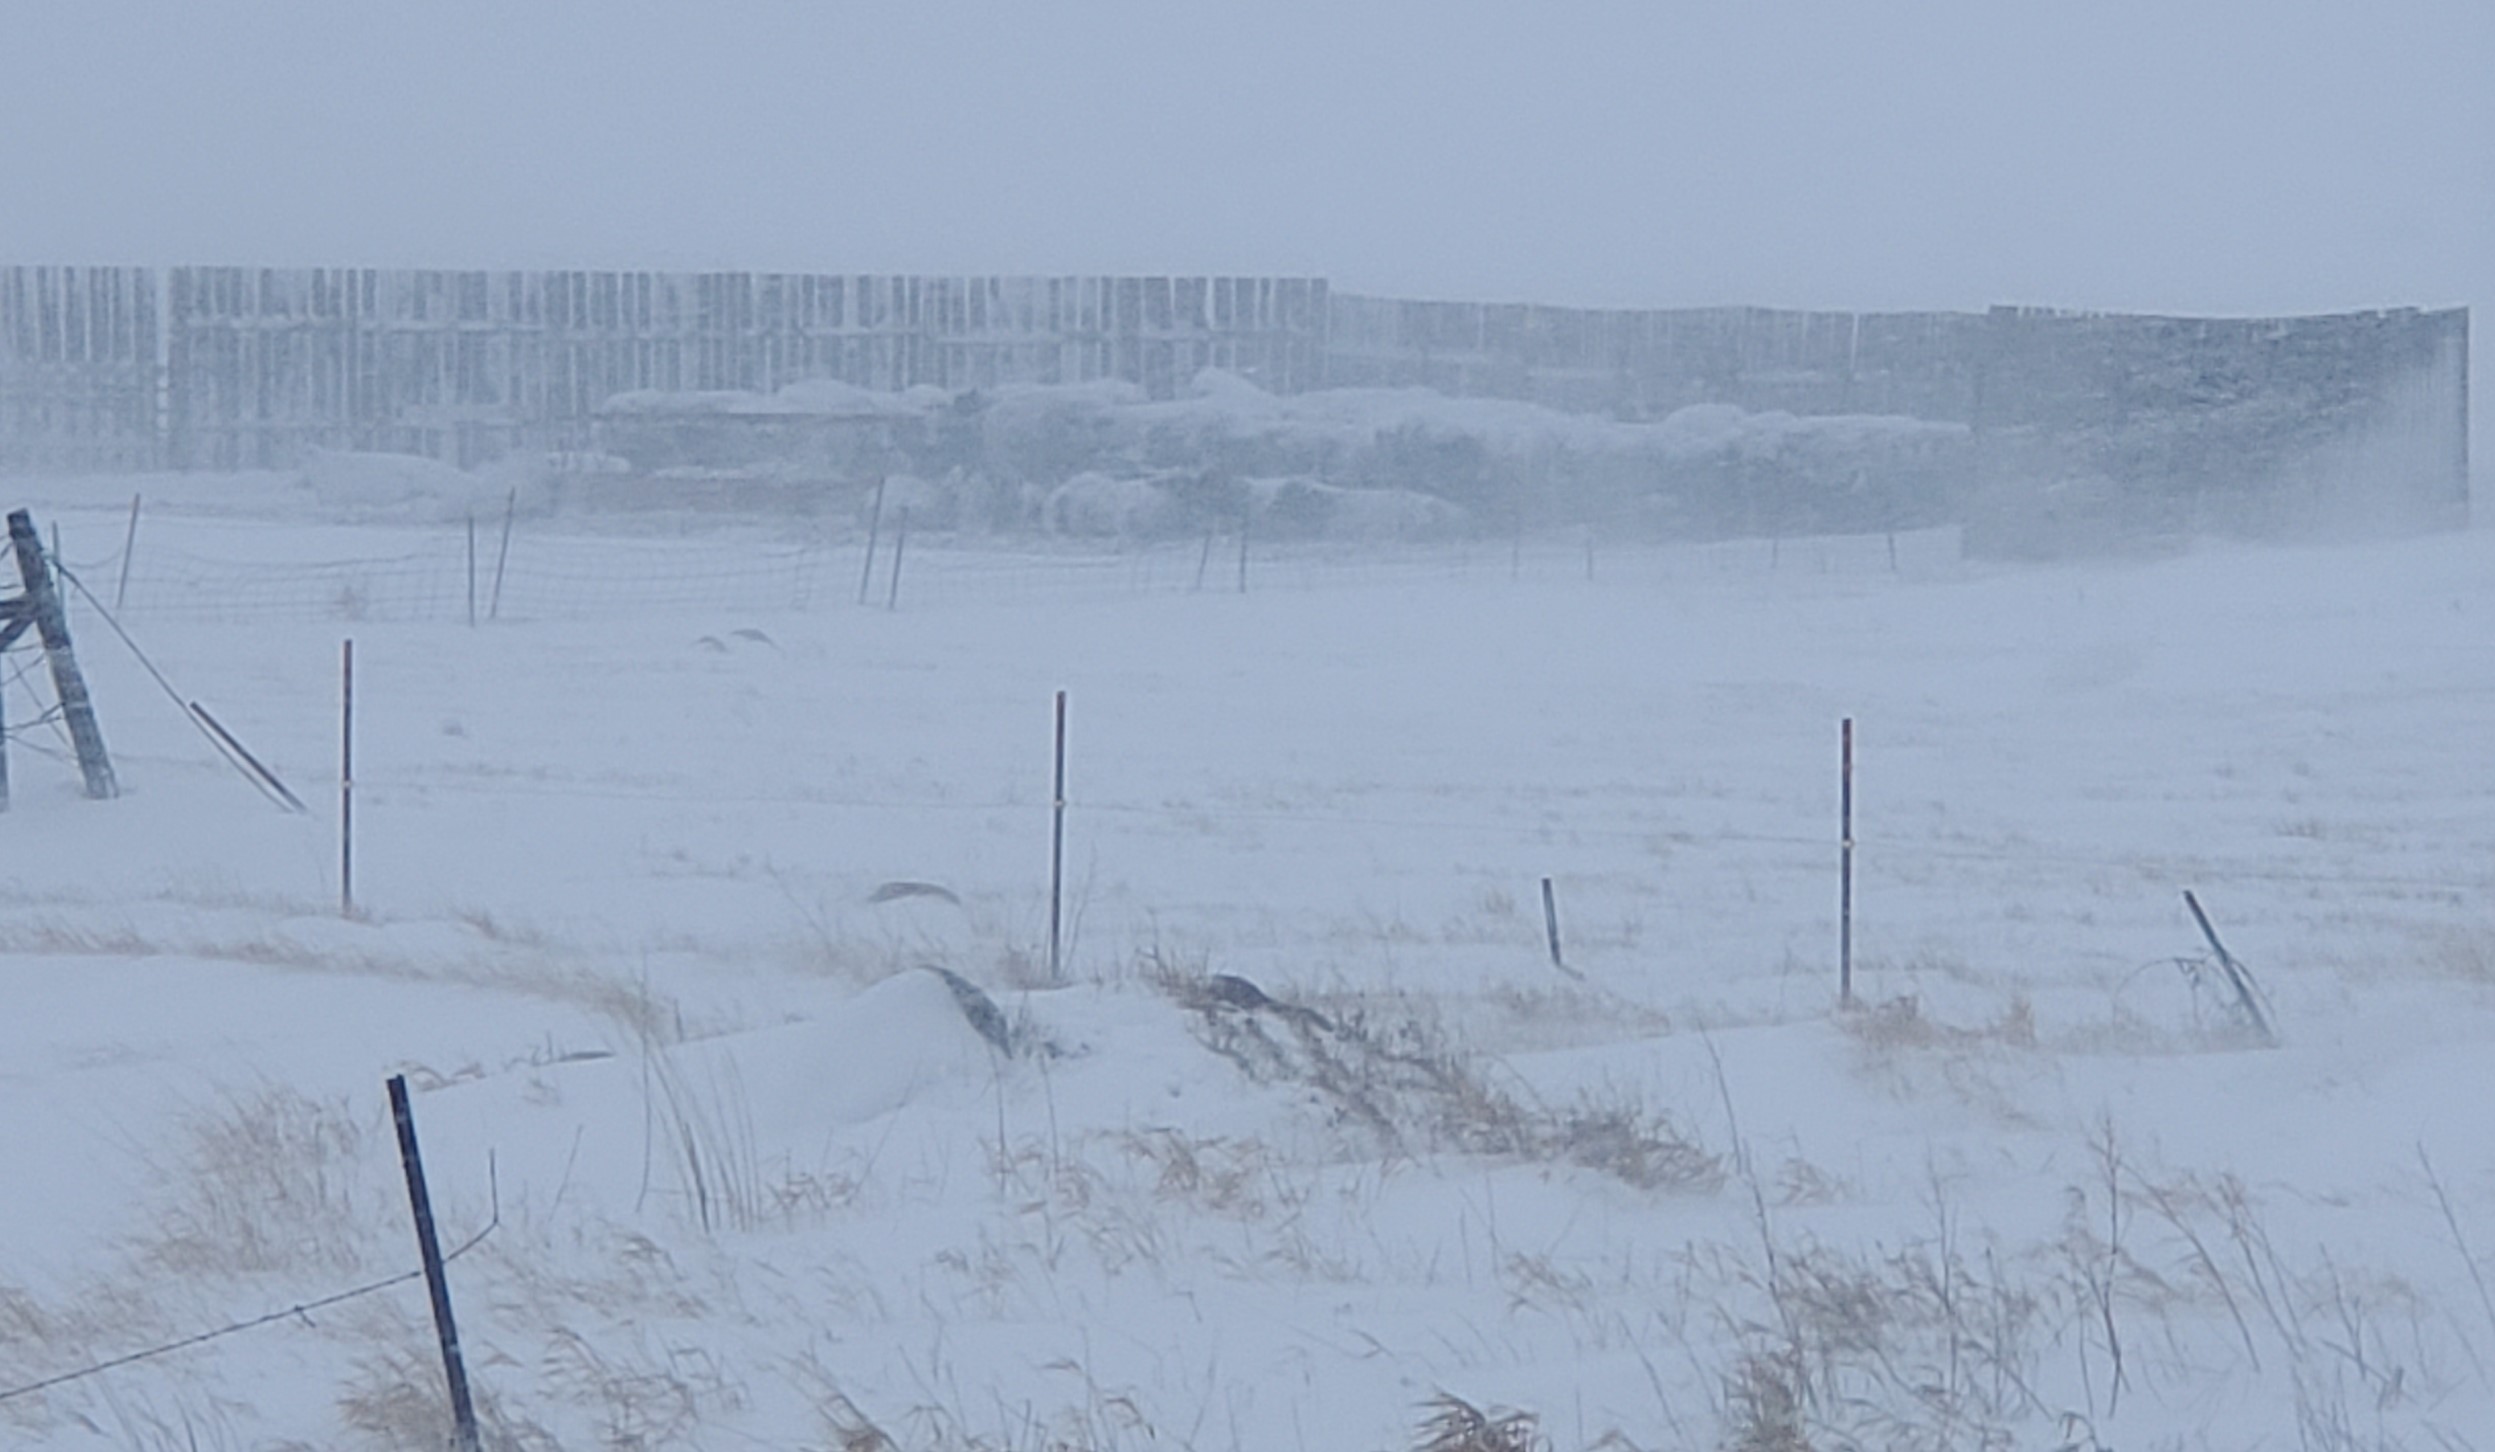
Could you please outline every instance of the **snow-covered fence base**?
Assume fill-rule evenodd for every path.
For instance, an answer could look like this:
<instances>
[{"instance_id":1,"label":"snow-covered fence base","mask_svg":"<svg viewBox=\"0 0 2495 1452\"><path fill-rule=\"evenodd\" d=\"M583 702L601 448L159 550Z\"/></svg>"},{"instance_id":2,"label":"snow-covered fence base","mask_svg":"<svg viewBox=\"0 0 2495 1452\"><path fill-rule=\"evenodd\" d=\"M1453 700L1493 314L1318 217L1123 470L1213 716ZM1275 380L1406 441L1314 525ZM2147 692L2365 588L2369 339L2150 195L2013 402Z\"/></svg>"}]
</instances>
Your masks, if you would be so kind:
<instances>
[{"instance_id":1,"label":"snow-covered fence base","mask_svg":"<svg viewBox=\"0 0 2495 1452\"><path fill-rule=\"evenodd\" d=\"M720 546L654 541L524 537L515 544L502 585L498 619L513 620L639 615L675 610L770 612L805 609L817 603L843 558L823 549ZM391 622L466 621L471 591L464 537L445 532L439 539L418 539L403 553L299 562L254 562L161 548L135 562L123 614L134 619L180 618L224 622L318 620Z\"/></svg>"},{"instance_id":2,"label":"snow-covered fence base","mask_svg":"<svg viewBox=\"0 0 2495 1452\"><path fill-rule=\"evenodd\" d=\"M1960 532L1952 527L1895 534L1615 546L1574 531L1525 539L1390 545L1248 543L1250 589L1308 591L1434 581L1652 586L1710 581L1861 580L1893 576L1927 578L1959 568ZM865 538L801 544L744 537L664 539L534 532L522 521L502 571L495 619L502 621L621 618L685 612L752 614L854 607ZM186 543L169 524L133 561L121 615L132 620L418 622L465 623L470 609L465 530L358 532L354 548L326 558L284 558L228 531ZM913 535L900 610L937 609L965 603L1080 601L1236 591L1237 535L1121 550L1052 550ZM873 604L883 606L891 552L887 541L874 565ZM116 555L84 562L90 579L111 580L120 564Z\"/></svg>"}]
</instances>

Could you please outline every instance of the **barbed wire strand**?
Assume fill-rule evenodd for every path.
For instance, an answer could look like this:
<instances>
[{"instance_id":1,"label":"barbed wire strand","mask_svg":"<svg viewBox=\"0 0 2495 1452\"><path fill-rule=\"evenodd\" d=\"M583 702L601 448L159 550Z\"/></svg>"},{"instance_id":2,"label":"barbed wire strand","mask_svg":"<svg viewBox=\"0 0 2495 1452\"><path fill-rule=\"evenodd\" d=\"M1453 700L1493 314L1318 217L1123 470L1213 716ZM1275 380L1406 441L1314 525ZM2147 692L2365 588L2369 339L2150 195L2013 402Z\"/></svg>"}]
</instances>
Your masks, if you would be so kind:
<instances>
[{"instance_id":1,"label":"barbed wire strand","mask_svg":"<svg viewBox=\"0 0 2495 1452\"><path fill-rule=\"evenodd\" d=\"M1521 537L1260 542L1253 559L1260 588L1309 590L1365 583L1496 579L1546 581L1580 576L1599 556L1604 579L1646 583L1771 576L1860 580L1925 573L1935 562L1961 563L1954 540L1935 555L1927 540L1948 530L1899 530L1900 553L1883 533L1612 542L1600 520ZM507 615L579 616L618 609L809 609L825 571L845 569L863 540L843 539L790 548L710 544L694 559L630 536L536 536L526 560L507 576ZM254 565L160 548L132 582L132 611L142 613L170 591L194 619L454 619L464 613L463 560L452 550ZM1208 572L1211 554L1197 537L1145 541L1023 540L1001 550L976 533L935 539L910 564L912 591L921 600L1114 599L1152 593L1229 593L1226 570ZM1232 528L1212 531L1221 540L1236 540Z\"/></svg>"},{"instance_id":2,"label":"barbed wire strand","mask_svg":"<svg viewBox=\"0 0 2495 1452\"><path fill-rule=\"evenodd\" d=\"M0 1389L0 1402L27 1396L72 1382L286 1320L306 1319L311 1312L382 1291L423 1277L424 1272L419 1268L172 1341L126 1354L12 1388ZM494 1209L487 1225L442 1258L445 1265L455 1262L499 1228L498 1182L494 1189ZM489 1180L494 1177L489 1160Z\"/></svg>"},{"instance_id":3,"label":"barbed wire strand","mask_svg":"<svg viewBox=\"0 0 2495 1452\"><path fill-rule=\"evenodd\" d=\"M301 803L286 801L203 721L193 703L176 689L114 615L70 568L56 560L54 570L71 584L122 641L187 722L242 776L266 797L285 810L301 812Z\"/></svg>"},{"instance_id":4,"label":"barbed wire strand","mask_svg":"<svg viewBox=\"0 0 2495 1452\"><path fill-rule=\"evenodd\" d=\"M14 663L8 684L17 684L34 707L35 715L25 723L13 723L7 728L6 738L40 752L46 750L41 744L22 736L22 731L49 724L65 748L70 745L63 708L57 701L47 702L30 677L32 651L26 651L27 658ZM5 691L6 685L0 683L0 691Z\"/></svg>"},{"instance_id":5,"label":"barbed wire strand","mask_svg":"<svg viewBox=\"0 0 2495 1452\"><path fill-rule=\"evenodd\" d=\"M1836 852L1837 837L1719 831L1696 837L1668 827L1585 826L1556 822L1530 824L1482 819L1418 818L1084 801L1070 798L1069 810L1180 823L1199 817L1237 823L1464 833L1522 839L1550 835L1582 840L1661 844L1676 850L1721 846L1789 848L1799 852ZM2421 876L2231 865L2200 857L2153 858L1999 848L1938 846L1857 833L1857 847L1870 861L1993 863L2099 871L2203 871L2243 880L2462 893L2485 890L2487 882ZM1047 802L1031 799L917 800L784 792L771 794L649 790L584 784L448 782L385 775L359 779L359 788L425 794L552 797L700 806L764 806L901 812L1007 812L1045 809Z\"/></svg>"},{"instance_id":6,"label":"barbed wire strand","mask_svg":"<svg viewBox=\"0 0 2495 1452\"><path fill-rule=\"evenodd\" d=\"M614 561L617 540L556 537L540 542L556 556L511 579L511 598L559 611L599 604L730 606L783 603L782 589L803 581L855 543L765 554L739 571L708 561L662 574L652 569L665 557ZM919 591L960 598L996 598L1090 587L1122 593L1156 589L1190 590L1203 556L1195 543L1175 542L1122 551L1069 554L943 550L914 562ZM1258 562L1268 581L1305 589L1322 581L1510 574L1520 560L1574 562L1574 543L1539 532L1528 541L1477 540L1391 546L1381 553L1327 545L1278 545ZM1362 815L1094 802L1077 806L1103 814L1174 819L1192 811L1224 821L1505 835L1558 833L1578 840L1661 841L1678 848L1731 845L1820 850L1832 844L1815 836L1720 832L1692 841L1669 829ZM375 779L375 788L484 795L535 795L698 804L788 804L793 798L557 784L487 784ZM402 582L422 585L421 599L364 602L374 607L402 606L421 616L456 604L429 572L450 562L413 554L290 567L317 587L335 591L347 571L404 571ZM1651 578L1651 567L1774 568L1775 538L1745 538L1624 552L1650 568L1630 573ZM1883 574L1884 537L1875 534L1786 539L1795 573ZM2391 874L2239 867L2230 876L2276 882L2452 892L2477 891L2484 883ZM214 749L266 795L269 789L192 715L186 702L73 570L61 572L106 620ZM808 795L795 800L806 806L923 811L1010 811L1029 806L1028 801L912 801ZM2004 860L2003 850L1884 841L1864 838L1863 848L1899 861L1978 863ZM2021 863L2086 870L2137 870L2142 860L2063 851L2008 853ZM196 565L235 570L262 587L272 584L271 571L193 559ZM281 589L265 602L276 611L291 608ZM1931 531L1899 531L1908 539Z\"/></svg>"}]
</instances>

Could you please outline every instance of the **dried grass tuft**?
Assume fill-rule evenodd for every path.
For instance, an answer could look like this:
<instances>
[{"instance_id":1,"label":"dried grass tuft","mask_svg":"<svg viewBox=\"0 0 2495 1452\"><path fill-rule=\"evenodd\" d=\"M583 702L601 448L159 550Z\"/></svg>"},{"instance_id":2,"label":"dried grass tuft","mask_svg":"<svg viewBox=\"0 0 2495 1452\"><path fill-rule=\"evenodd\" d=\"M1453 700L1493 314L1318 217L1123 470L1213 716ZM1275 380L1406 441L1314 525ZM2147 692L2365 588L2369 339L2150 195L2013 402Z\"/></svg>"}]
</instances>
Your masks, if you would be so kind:
<instances>
[{"instance_id":1,"label":"dried grass tuft","mask_svg":"<svg viewBox=\"0 0 2495 1452\"><path fill-rule=\"evenodd\" d=\"M2027 1049L2038 1045L2032 1002L2023 994L2012 996L1992 1022L1971 1027L1953 1026L1925 1014L1918 996L1906 995L1890 998L1838 1019L1842 1028L1857 1044L1872 1050L1942 1050L1984 1046Z\"/></svg>"},{"instance_id":2,"label":"dried grass tuft","mask_svg":"<svg viewBox=\"0 0 2495 1452\"><path fill-rule=\"evenodd\" d=\"M1561 1108L1540 1104L1520 1082L1493 1080L1496 1061L1461 1049L1431 1017L1409 1004L1406 1012L1379 1016L1365 1002L1330 1004L1332 1015L1270 996L1240 978L1169 971L1154 981L1195 1016L1198 1040L1257 1082L1301 1084L1315 1091L1341 1126L1364 1133L1390 1156L1447 1151L1585 1168L1641 1189L1706 1193L1724 1179L1724 1163L1668 1115L1627 1098L1585 1098Z\"/></svg>"},{"instance_id":3,"label":"dried grass tuft","mask_svg":"<svg viewBox=\"0 0 2495 1452\"><path fill-rule=\"evenodd\" d=\"M366 1230L378 1217L379 1199L361 1182L382 1161L373 1155L371 1132L344 1100L316 1100L289 1088L271 1086L190 1114L181 1125L182 1147L172 1163L157 1167L165 1188L158 1217L133 1240L134 1259L148 1268L176 1276L249 1276L306 1271L346 1274L365 1270Z\"/></svg>"},{"instance_id":4,"label":"dried grass tuft","mask_svg":"<svg viewBox=\"0 0 2495 1452\"><path fill-rule=\"evenodd\" d=\"M1422 1406L1427 1415L1416 1432L1412 1452L1548 1452L1549 1443L1540 1431L1539 1418L1532 1413L1495 1406L1485 1410L1442 1390Z\"/></svg>"}]
</instances>

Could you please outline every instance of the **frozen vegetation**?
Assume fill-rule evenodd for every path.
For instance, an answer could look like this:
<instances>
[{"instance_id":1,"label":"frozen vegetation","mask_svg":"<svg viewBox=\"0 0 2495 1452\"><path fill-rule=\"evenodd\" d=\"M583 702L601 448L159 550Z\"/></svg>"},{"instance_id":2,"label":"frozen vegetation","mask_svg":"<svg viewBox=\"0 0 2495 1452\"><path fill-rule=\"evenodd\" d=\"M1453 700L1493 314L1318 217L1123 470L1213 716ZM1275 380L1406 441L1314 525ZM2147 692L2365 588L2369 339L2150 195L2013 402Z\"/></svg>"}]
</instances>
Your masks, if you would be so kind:
<instances>
[{"instance_id":1,"label":"frozen vegetation","mask_svg":"<svg viewBox=\"0 0 2495 1452\"><path fill-rule=\"evenodd\" d=\"M90 803L37 708L49 685L11 654L11 862L0 900L0 1441L17 1448L439 1448L446 1406L381 1084L408 1076L446 1239L452 1289L490 1446L984 1452L1584 1452L2495 1448L2495 1170L2485 1105L2495 1101L2495 786L2495 552L2484 535L2075 567L1970 565L1916 537L1679 552L1602 529L1561 549L1427 540L1364 565L1274 539L1242 591L1183 534L1173 574L1074 574L1061 558L932 546L895 609L855 607L859 540L831 534L832 583L804 611L664 590L683 559L777 558L790 522L521 515L500 620L407 622L338 586L253 617L220 614L256 563L272 574L437 554L480 509L490 570L501 487L334 464L301 476L23 483L78 579L108 599L133 486L149 491L137 562L224 561L187 603L133 585L128 627L179 697L203 702L315 810L278 812L214 753L81 596L73 622L127 794ZM1042 508L1178 507L1074 481L1143 479L1164 430L1234 440L1236 488L1281 490L1356 405L1355 459L1385 410L1436 438L1425 399L1264 400L1253 410L1003 396L964 449L1068 447ZM1949 440L1882 422L1693 414L1639 426L1468 414L1483 451L1567 460L1598 491L1602 460L1808 449L1836 433L1911 452ZM1856 1007L1837 1005L1838 722L1857 723ZM357 664L357 915L339 915L337 652L351 633ZM1049 973L1050 708L1064 689L1071 718L1062 971ZM2193 889L2252 976L2276 1042L2254 1028L2180 897ZM622 583L594 612L531 605L522 565ZM265 1316L267 1323L29 1393L18 1388ZM1563 946L1554 965L1541 905L1550 878Z\"/></svg>"}]
</instances>

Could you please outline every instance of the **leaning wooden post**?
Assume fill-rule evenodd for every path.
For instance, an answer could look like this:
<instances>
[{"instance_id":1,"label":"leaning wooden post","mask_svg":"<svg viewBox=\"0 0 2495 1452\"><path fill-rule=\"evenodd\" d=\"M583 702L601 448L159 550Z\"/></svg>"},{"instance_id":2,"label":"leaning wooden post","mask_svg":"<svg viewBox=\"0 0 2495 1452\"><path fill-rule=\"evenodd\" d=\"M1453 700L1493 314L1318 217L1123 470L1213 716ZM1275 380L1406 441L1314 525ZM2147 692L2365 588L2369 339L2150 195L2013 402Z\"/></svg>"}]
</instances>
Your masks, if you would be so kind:
<instances>
[{"instance_id":1,"label":"leaning wooden post","mask_svg":"<svg viewBox=\"0 0 2495 1452\"><path fill-rule=\"evenodd\" d=\"M395 1074L387 1082L388 1094L451 1402L456 1448L461 1452L481 1452L481 1440L459 1341L404 1076Z\"/></svg>"},{"instance_id":2,"label":"leaning wooden post","mask_svg":"<svg viewBox=\"0 0 2495 1452\"><path fill-rule=\"evenodd\" d=\"M871 508L869 534L864 555L857 603L862 606L868 604L871 582L871 574L878 542L878 537L887 479L879 474Z\"/></svg>"},{"instance_id":3,"label":"leaning wooden post","mask_svg":"<svg viewBox=\"0 0 2495 1452\"><path fill-rule=\"evenodd\" d=\"M1244 513L1241 519L1237 568L1237 588L1239 593L1244 594L1248 591L1249 544L1249 519Z\"/></svg>"},{"instance_id":4,"label":"leaning wooden post","mask_svg":"<svg viewBox=\"0 0 2495 1452\"><path fill-rule=\"evenodd\" d=\"M64 610L47 558L28 511L18 510L8 514L9 534L24 590L22 607L33 622L48 658L60 706L82 772L87 796L96 800L117 797L117 782L82 674L75 659Z\"/></svg>"},{"instance_id":5,"label":"leaning wooden post","mask_svg":"<svg viewBox=\"0 0 2495 1452\"><path fill-rule=\"evenodd\" d=\"M350 918L355 915L353 868L353 653L352 639L342 641L341 760L339 818L341 915Z\"/></svg>"},{"instance_id":6,"label":"leaning wooden post","mask_svg":"<svg viewBox=\"0 0 2495 1452\"><path fill-rule=\"evenodd\" d=\"M1840 1006L1850 1008L1853 1002L1851 941L1852 927L1854 837L1853 825L1854 745L1853 719L1843 719L1841 734L1841 872L1840 899Z\"/></svg>"},{"instance_id":7,"label":"leaning wooden post","mask_svg":"<svg viewBox=\"0 0 2495 1452\"><path fill-rule=\"evenodd\" d=\"M1546 876L1541 879L1541 890L1550 960L1554 968L1565 970L1556 908L1554 883L1552 877Z\"/></svg>"},{"instance_id":8,"label":"leaning wooden post","mask_svg":"<svg viewBox=\"0 0 2495 1452\"><path fill-rule=\"evenodd\" d=\"M472 629L478 624L477 595L478 578L475 518L471 510L465 519L466 601L467 622Z\"/></svg>"},{"instance_id":9,"label":"leaning wooden post","mask_svg":"<svg viewBox=\"0 0 2495 1452\"><path fill-rule=\"evenodd\" d=\"M113 608L117 613L123 609L129 581L140 514L142 496L134 492L125 540L125 546L120 564Z\"/></svg>"},{"instance_id":10,"label":"leaning wooden post","mask_svg":"<svg viewBox=\"0 0 2495 1452\"><path fill-rule=\"evenodd\" d=\"M1066 807L1066 747L1067 693L1060 689L1055 696L1055 715L1052 834L1048 968L1051 985L1061 982L1061 939L1064 830Z\"/></svg>"},{"instance_id":11,"label":"leaning wooden post","mask_svg":"<svg viewBox=\"0 0 2495 1452\"><path fill-rule=\"evenodd\" d=\"M888 611L897 610L898 597L901 581L901 571L909 521L909 511L905 506L898 516L887 605Z\"/></svg>"}]
</instances>

